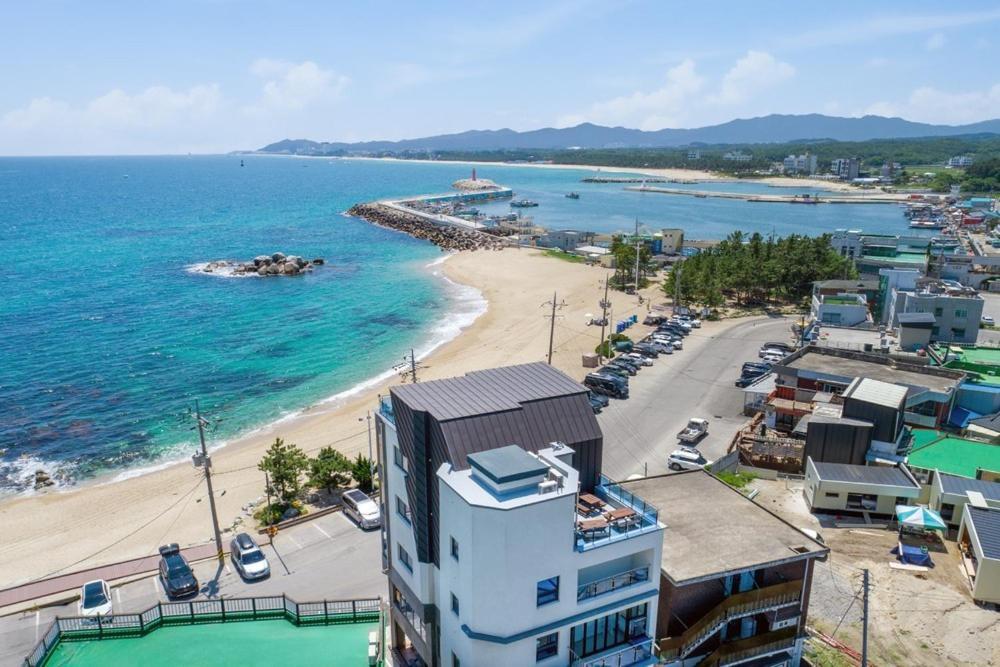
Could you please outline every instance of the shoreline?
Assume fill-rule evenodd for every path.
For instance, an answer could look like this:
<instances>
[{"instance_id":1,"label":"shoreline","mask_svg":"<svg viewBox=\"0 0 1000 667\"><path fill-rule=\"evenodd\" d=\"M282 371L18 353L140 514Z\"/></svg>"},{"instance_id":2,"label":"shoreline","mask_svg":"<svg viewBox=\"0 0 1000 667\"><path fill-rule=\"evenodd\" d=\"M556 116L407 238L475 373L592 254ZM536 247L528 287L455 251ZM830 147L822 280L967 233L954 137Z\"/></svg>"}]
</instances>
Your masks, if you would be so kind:
<instances>
[{"instance_id":1,"label":"shoreline","mask_svg":"<svg viewBox=\"0 0 1000 667\"><path fill-rule=\"evenodd\" d=\"M5 586L77 569L154 553L158 545L169 542L191 545L212 540L205 488L199 474L186 459L144 473L26 496L9 497L0 502L0 521L5 527L4 543L0 545L0 564L6 573ZM474 369L544 360L550 327L537 308L556 290L570 304L556 328L556 351L552 363L580 380L585 373L579 355L596 347L600 329L585 326L585 313L593 312L605 272L597 268L550 259L533 250L508 249L500 251L455 253L426 266L460 289L475 290L483 301L466 311L466 321L449 324L458 335L449 340L425 345L423 379L457 376ZM244 508L264 498L263 475L256 468L262 454L277 436L299 446L310 456L324 446L332 446L351 458L368 450L366 415L377 408L377 397L399 382L390 369L323 401L313 403L292 417L284 417L213 447L213 474L221 529L236 527L248 518ZM611 296L616 317L641 313L634 298L618 292ZM653 285L645 294L653 297L659 286Z\"/></svg>"}]
</instances>

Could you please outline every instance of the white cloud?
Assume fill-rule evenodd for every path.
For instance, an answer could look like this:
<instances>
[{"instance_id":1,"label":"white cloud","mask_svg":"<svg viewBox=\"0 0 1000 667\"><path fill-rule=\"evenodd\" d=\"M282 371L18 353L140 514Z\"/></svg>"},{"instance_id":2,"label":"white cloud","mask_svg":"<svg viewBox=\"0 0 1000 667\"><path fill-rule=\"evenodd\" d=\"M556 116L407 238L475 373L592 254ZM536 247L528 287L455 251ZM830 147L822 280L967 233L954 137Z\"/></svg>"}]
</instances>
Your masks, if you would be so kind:
<instances>
[{"instance_id":1,"label":"white cloud","mask_svg":"<svg viewBox=\"0 0 1000 667\"><path fill-rule=\"evenodd\" d=\"M698 74L695 62L689 58L667 71L665 84L652 91L639 91L593 104L587 111L565 115L559 118L557 124L561 126L574 125L584 121L606 124L623 125L648 130L706 124L710 121L728 119L732 114L730 110L742 106L768 89L781 84L794 76L796 70L789 64L778 60L766 52L748 50L719 80L712 91L705 78Z\"/></svg>"},{"instance_id":2,"label":"white cloud","mask_svg":"<svg viewBox=\"0 0 1000 667\"><path fill-rule=\"evenodd\" d=\"M111 126L126 126L154 128L179 122L196 122L210 117L218 111L222 100L217 84L195 86L185 91L176 91L164 86L152 86L137 94L131 95L120 89L116 89L91 101L83 112L88 121Z\"/></svg>"},{"instance_id":3,"label":"white cloud","mask_svg":"<svg viewBox=\"0 0 1000 667\"><path fill-rule=\"evenodd\" d=\"M849 21L813 30L804 31L784 40L784 44L788 46L812 49L874 40L894 36L924 33L931 31L975 25L982 25L1000 20L1000 9L978 12L963 12L923 15L903 13L869 17L852 14Z\"/></svg>"},{"instance_id":4,"label":"white cloud","mask_svg":"<svg viewBox=\"0 0 1000 667\"><path fill-rule=\"evenodd\" d=\"M944 47L947 41L947 40L944 34L940 32L936 32L929 37L925 43L925 48L929 51L933 51L938 50Z\"/></svg>"},{"instance_id":5,"label":"white cloud","mask_svg":"<svg viewBox=\"0 0 1000 667\"><path fill-rule=\"evenodd\" d=\"M348 77L320 67L314 61L305 61L297 64L284 61L262 58L255 61L250 68L251 73L258 77L266 80L263 87L263 104L273 109L290 110L300 110L313 103L336 99L350 81Z\"/></svg>"},{"instance_id":6,"label":"white cloud","mask_svg":"<svg viewBox=\"0 0 1000 667\"><path fill-rule=\"evenodd\" d=\"M711 98L715 103L731 105L740 103L767 87L777 85L794 76L796 69L787 63L778 60L768 53L751 50L736 62L734 66L723 77L719 92Z\"/></svg>"},{"instance_id":7,"label":"white cloud","mask_svg":"<svg viewBox=\"0 0 1000 667\"><path fill-rule=\"evenodd\" d=\"M953 92L940 90L929 86L921 87L913 90L906 100L894 102L882 101L874 103L865 109L865 113L890 116L898 116L921 122L948 124L965 124L998 117L1000 106L1000 82L983 90L977 91Z\"/></svg>"}]
</instances>

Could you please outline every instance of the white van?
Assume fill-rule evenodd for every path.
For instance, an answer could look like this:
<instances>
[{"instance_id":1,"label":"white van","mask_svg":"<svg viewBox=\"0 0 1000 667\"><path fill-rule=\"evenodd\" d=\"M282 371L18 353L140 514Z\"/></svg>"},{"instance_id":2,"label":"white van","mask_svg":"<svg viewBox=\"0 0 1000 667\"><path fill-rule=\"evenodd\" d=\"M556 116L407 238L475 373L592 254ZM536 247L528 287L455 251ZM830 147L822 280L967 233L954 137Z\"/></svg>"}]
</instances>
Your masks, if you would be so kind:
<instances>
[{"instance_id":1,"label":"white van","mask_svg":"<svg viewBox=\"0 0 1000 667\"><path fill-rule=\"evenodd\" d=\"M363 529L371 529L380 527L381 519L379 506L364 493L357 489L352 489L343 493L341 498L345 514L349 516Z\"/></svg>"},{"instance_id":2,"label":"white van","mask_svg":"<svg viewBox=\"0 0 1000 667\"><path fill-rule=\"evenodd\" d=\"M672 471L701 469L711 463L700 452L689 449L678 449L669 455L668 460L668 466Z\"/></svg>"}]
</instances>

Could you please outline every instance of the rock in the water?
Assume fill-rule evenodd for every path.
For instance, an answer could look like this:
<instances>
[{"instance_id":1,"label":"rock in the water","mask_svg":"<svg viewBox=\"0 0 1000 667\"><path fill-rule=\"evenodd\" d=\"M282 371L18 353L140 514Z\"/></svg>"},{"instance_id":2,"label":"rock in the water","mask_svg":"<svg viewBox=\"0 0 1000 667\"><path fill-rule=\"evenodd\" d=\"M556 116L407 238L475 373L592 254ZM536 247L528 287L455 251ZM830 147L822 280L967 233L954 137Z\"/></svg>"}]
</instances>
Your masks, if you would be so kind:
<instances>
[{"instance_id":1,"label":"rock in the water","mask_svg":"<svg viewBox=\"0 0 1000 667\"><path fill-rule=\"evenodd\" d=\"M257 268L257 272L259 276L266 276L268 272L268 266L266 265L262 265Z\"/></svg>"},{"instance_id":2,"label":"rock in the water","mask_svg":"<svg viewBox=\"0 0 1000 667\"><path fill-rule=\"evenodd\" d=\"M271 257L266 255L260 255L255 257L253 261L254 265L258 267L262 265L269 265L272 261Z\"/></svg>"},{"instance_id":3,"label":"rock in the water","mask_svg":"<svg viewBox=\"0 0 1000 667\"><path fill-rule=\"evenodd\" d=\"M286 254L279 252L275 252L277 253L272 254L271 258L274 263L278 263L282 262L286 260Z\"/></svg>"},{"instance_id":4,"label":"rock in the water","mask_svg":"<svg viewBox=\"0 0 1000 667\"><path fill-rule=\"evenodd\" d=\"M267 267L267 275L278 275L281 270L279 264L272 264Z\"/></svg>"},{"instance_id":5,"label":"rock in the water","mask_svg":"<svg viewBox=\"0 0 1000 667\"><path fill-rule=\"evenodd\" d=\"M35 471L34 475L35 479L33 488L38 489L55 485L55 483L44 470L39 469Z\"/></svg>"},{"instance_id":6,"label":"rock in the water","mask_svg":"<svg viewBox=\"0 0 1000 667\"><path fill-rule=\"evenodd\" d=\"M299 272L299 268L297 264L292 262L287 262L282 265L282 273L285 275L294 275Z\"/></svg>"},{"instance_id":7,"label":"rock in the water","mask_svg":"<svg viewBox=\"0 0 1000 667\"><path fill-rule=\"evenodd\" d=\"M238 262L227 260L222 260L207 262L201 268L202 272L226 275L243 276L253 275L260 276L291 276L306 272L311 271L315 265L325 263L320 258L315 264L298 255L287 255L277 252L272 255L259 255L249 262Z\"/></svg>"},{"instance_id":8,"label":"rock in the water","mask_svg":"<svg viewBox=\"0 0 1000 667\"><path fill-rule=\"evenodd\" d=\"M323 265L326 261L322 258L315 258L311 261L313 265Z\"/></svg>"}]
</instances>

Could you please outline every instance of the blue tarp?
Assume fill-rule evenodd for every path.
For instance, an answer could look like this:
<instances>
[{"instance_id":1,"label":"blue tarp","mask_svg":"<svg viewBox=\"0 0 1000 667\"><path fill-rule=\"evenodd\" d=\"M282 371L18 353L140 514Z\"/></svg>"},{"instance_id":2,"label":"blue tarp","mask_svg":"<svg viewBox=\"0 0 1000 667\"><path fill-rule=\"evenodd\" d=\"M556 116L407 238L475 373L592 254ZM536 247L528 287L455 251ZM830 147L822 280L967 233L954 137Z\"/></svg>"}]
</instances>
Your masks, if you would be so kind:
<instances>
[{"instance_id":1,"label":"blue tarp","mask_svg":"<svg viewBox=\"0 0 1000 667\"><path fill-rule=\"evenodd\" d=\"M902 545L901 544L892 549L891 553L897 556L900 561L904 563L929 567L935 566L926 549L921 547ZM898 553L902 547L902 554Z\"/></svg>"},{"instance_id":2,"label":"blue tarp","mask_svg":"<svg viewBox=\"0 0 1000 667\"><path fill-rule=\"evenodd\" d=\"M948 423L957 428L966 428L969 421L983 416L983 414L969 410L968 409L956 406L952 411L949 418Z\"/></svg>"}]
</instances>

